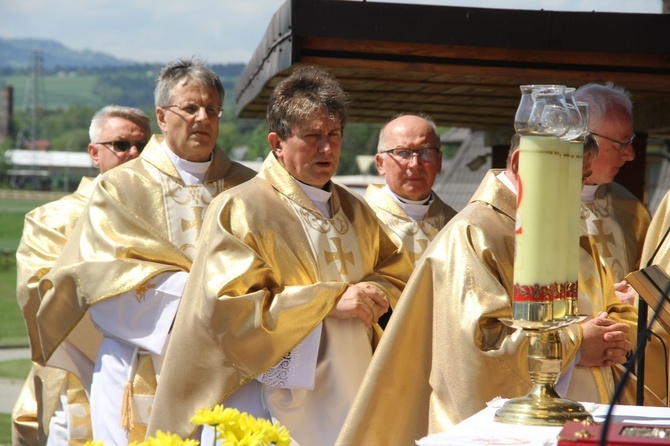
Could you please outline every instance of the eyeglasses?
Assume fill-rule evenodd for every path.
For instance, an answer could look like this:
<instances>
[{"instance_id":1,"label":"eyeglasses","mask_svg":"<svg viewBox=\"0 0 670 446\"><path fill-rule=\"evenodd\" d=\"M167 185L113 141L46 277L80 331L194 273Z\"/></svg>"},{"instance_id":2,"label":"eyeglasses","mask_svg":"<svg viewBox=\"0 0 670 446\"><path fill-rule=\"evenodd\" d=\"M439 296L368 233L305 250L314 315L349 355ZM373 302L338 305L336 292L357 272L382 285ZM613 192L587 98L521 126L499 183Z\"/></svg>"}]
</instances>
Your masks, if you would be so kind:
<instances>
[{"instance_id":1,"label":"eyeglasses","mask_svg":"<svg viewBox=\"0 0 670 446\"><path fill-rule=\"evenodd\" d=\"M628 141L624 141L624 142L616 140L606 136L598 134L594 132L591 132L592 135L605 139L611 142L616 144L617 146L618 151L622 152L628 147L632 145L636 135L634 133L632 136Z\"/></svg>"},{"instance_id":2,"label":"eyeglasses","mask_svg":"<svg viewBox=\"0 0 670 446\"><path fill-rule=\"evenodd\" d=\"M97 142L94 144L100 144L113 151L118 153L125 152L129 151L133 145L139 151L137 152L142 152L145 147L148 143L148 141L136 141L118 140L120 141Z\"/></svg>"},{"instance_id":3,"label":"eyeglasses","mask_svg":"<svg viewBox=\"0 0 670 446\"><path fill-rule=\"evenodd\" d=\"M380 152L383 154L390 154L395 158L403 161L404 162L409 162L416 155L420 161L425 162L431 162L435 161L438 157L439 149L433 148L414 150L402 148L397 148Z\"/></svg>"},{"instance_id":4,"label":"eyeglasses","mask_svg":"<svg viewBox=\"0 0 670 446\"><path fill-rule=\"evenodd\" d=\"M223 109L219 107L208 105L210 106L202 106L195 104L183 104L181 105L175 104L161 108L169 109L170 108L176 107L185 113L190 116L194 116L199 113L200 109L204 109L207 117L212 118L220 118L222 115Z\"/></svg>"}]
</instances>

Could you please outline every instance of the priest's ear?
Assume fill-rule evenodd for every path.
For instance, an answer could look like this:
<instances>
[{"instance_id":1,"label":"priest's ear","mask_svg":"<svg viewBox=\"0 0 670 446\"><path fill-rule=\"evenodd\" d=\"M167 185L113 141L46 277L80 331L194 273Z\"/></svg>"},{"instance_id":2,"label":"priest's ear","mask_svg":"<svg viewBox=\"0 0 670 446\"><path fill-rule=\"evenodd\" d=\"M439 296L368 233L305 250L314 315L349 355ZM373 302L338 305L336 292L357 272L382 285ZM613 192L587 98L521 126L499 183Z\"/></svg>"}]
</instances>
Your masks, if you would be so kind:
<instances>
[{"instance_id":1,"label":"priest's ear","mask_svg":"<svg viewBox=\"0 0 670 446\"><path fill-rule=\"evenodd\" d=\"M88 152L95 166L98 167L100 166L99 144L89 143L88 148Z\"/></svg>"},{"instance_id":2,"label":"priest's ear","mask_svg":"<svg viewBox=\"0 0 670 446\"><path fill-rule=\"evenodd\" d=\"M378 171L380 176L385 176L386 172L385 166L384 163L384 158L385 160L384 154L380 153L376 153L378 154L375 154L375 165Z\"/></svg>"},{"instance_id":3,"label":"priest's ear","mask_svg":"<svg viewBox=\"0 0 670 446\"><path fill-rule=\"evenodd\" d=\"M166 111L167 110L161 107L156 107L156 111L157 123L163 134L165 135L167 132Z\"/></svg>"},{"instance_id":4,"label":"priest's ear","mask_svg":"<svg viewBox=\"0 0 670 446\"><path fill-rule=\"evenodd\" d=\"M270 146L272 150L277 156L281 157L282 148L281 147L282 140L276 132L270 132L268 135L267 139Z\"/></svg>"}]
</instances>

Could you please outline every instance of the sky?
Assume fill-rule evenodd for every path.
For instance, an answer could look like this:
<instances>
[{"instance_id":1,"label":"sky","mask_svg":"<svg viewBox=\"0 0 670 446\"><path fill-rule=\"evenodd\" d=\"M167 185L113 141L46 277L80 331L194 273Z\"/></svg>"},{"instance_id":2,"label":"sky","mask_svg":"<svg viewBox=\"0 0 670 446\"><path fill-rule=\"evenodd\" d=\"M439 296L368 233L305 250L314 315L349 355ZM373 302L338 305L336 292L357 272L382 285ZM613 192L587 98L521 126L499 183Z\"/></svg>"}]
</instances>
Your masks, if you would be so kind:
<instances>
[{"instance_id":1,"label":"sky","mask_svg":"<svg viewBox=\"0 0 670 446\"><path fill-rule=\"evenodd\" d=\"M0 38L40 38L54 40L74 50L89 50L103 52L122 59L144 63L165 63L179 58L195 56L203 58L209 63L247 63L261 39L272 17L285 0L0 0ZM386 0L386 2L515 9L644 13L662 13L662 0Z\"/></svg>"}]
</instances>

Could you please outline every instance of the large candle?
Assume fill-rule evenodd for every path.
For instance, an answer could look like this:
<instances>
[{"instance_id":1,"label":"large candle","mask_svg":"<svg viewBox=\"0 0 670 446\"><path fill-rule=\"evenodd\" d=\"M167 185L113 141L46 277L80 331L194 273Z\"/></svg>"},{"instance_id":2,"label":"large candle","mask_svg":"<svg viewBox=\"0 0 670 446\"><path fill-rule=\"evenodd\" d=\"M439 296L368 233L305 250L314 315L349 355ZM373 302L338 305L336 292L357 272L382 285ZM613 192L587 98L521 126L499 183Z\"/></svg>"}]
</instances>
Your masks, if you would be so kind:
<instances>
[{"instance_id":1,"label":"large candle","mask_svg":"<svg viewBox=\"0 0 670 446\"><path fill-rule=\"evenodd\" d=\"M558 277L557 258L559 250L565 250L565 243L559 247L558 226L562 224L560 202L564 200L565 188L561 189L560 175L566 176L567 170L560 170L562 156L567 148L556 136L530 136L522 135L520 141L518 191L515 241L516 247L514 269L514 319L538 322L552 320L553 316L552 303L557 291L559 280L563 283L566 277Z\"/></svg>"}]
</instances>

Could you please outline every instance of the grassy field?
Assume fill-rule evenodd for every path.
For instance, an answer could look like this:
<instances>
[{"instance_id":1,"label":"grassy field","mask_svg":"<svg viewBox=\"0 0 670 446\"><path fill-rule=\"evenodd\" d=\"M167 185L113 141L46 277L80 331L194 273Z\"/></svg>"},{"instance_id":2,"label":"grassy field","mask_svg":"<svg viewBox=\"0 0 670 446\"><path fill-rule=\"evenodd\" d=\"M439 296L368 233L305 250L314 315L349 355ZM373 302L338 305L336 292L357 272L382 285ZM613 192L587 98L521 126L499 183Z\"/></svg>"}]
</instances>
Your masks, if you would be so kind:
<instances>
[{"instance_id":1,"label":"grassy field","mask_svg":"<svg viewBox=\"0 0 670 446\"><path fill-rule=\"evenodd\" d=\"M19 359L17 360L12 360L0 362L0 377L7 378L19 379L21 380L25 379L29 372L32 364L29 359Z\"/></svg>"},{"instance_id":2,"label":"grassy field","mask_svg":"<svg viewBox=\"0 0 670 446\"><path fill-rule=\"evenodd\" d=\"M11 416L8 414L0 414L0 446L11 445Z\"/></svg>"},{"instance_id":3,"label":"grassy field","mask_svg":"<svg viewBox=\"0 0 670 446\"><path fill-rule=\"evenodd\" d=\"M47 201L43 199L14 199L2 198L0 206L0 332L0 347L15 346L27 346L28 342L22 315L16 300L16 259L15 255L23 229L23 221L25 213Z\"/></svg>"},{"instance_id":4,"label":"grassy field","mask_svg":"<svg viewBox=\"0 0 670 446\"><path fill-rule=\"evenodd\" d=\"M0 260L0 347L19 346L28 347L28 340L22 315L16 300L16 259L15 255L23 229L23 221L25 213L49 200L40 198L10 199L3 196L0 202L0 252L2 256ZM30 360L12 360L0 362L0 377L22 379L26 377L30 369ZM7 414L0 414L0 446L11 445L11 416Z\"/></svg>"},{"instance_id":5,"label":"grassy field","mask_svg":"<svg viewBox=\"0 0 670 446\"><path fill-rule=\"evenodd\" d=\"M40 90L44 96L40 98L43 104L46 104L49 109L62 109L75 104L88 105L95 107L102 107L101 99L95 94L93 88L98 76L94 75L77 75L73 76L65 75L57 75L43 75ZM26 82L30 79L25 76L14 76L0 76L0 85L4 84L13 86L14 90L14 103L16 109L24 109L24 97L26 89Z\"/></svg>"}]
</instances>

